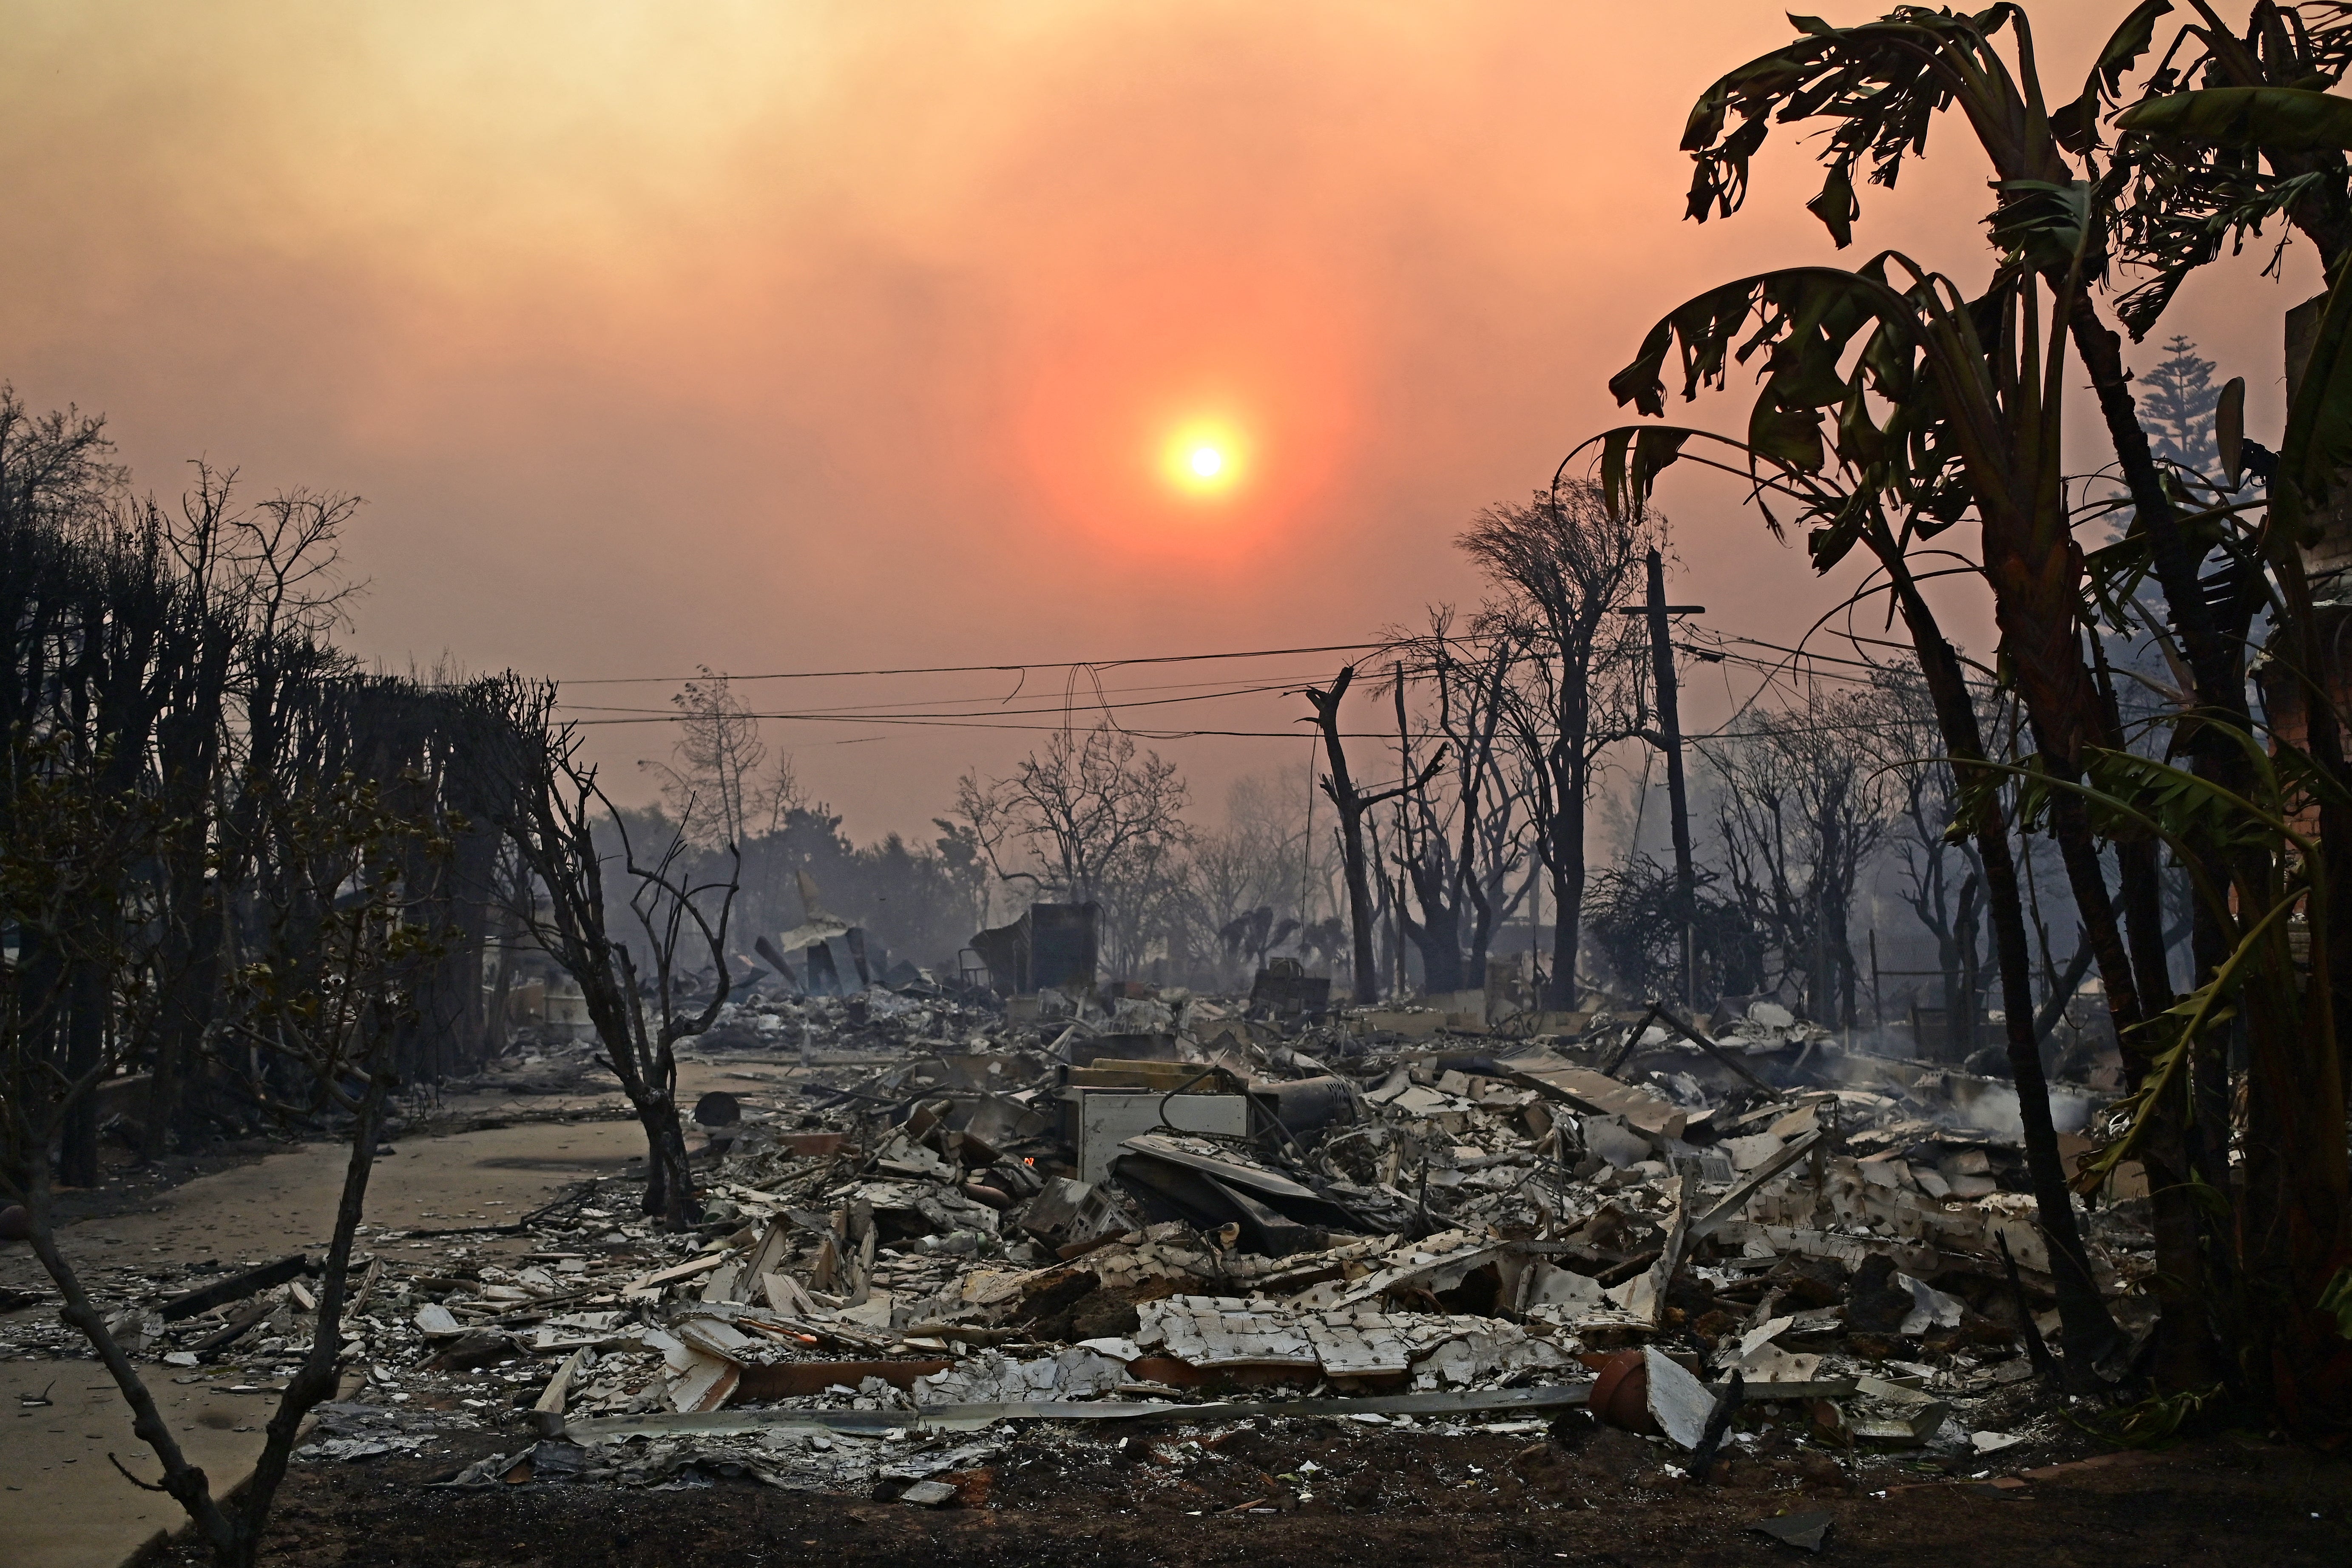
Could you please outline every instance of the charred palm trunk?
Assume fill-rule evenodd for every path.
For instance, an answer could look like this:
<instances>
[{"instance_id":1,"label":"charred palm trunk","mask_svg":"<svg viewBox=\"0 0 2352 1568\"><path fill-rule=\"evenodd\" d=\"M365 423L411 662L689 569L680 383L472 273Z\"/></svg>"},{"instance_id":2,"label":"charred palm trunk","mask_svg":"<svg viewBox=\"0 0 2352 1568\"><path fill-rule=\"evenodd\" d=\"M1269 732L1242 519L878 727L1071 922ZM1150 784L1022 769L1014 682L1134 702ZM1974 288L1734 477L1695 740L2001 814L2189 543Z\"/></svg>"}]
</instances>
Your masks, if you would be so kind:
<instances>
[{"instance_id":1,"label":"charred palm trunk","mask_svg":"<svg viewBox=\"0 0 2352 1568\"><path fill-rule=\"evenodd\" d=\"M2033 1028L2032 958L2016 864L1990 777L1980 770L1987 760L1974 708L1957 654L1945 637L1893 539L1874 535L1871 546L1888 571L1935 706L1937 721L1959 785L1984 882L1986 912L1993 931L2003 996L2005 1045L2019 1101L2030 1178L2049 1252L2062 1320L2062 1339L2069 1384L2085 1389L2096 1382L2093 1369L2121 1338L2097 1289L2078 1225L2050 1110L2048 1088Z\"/></svg>"}]
</instances>

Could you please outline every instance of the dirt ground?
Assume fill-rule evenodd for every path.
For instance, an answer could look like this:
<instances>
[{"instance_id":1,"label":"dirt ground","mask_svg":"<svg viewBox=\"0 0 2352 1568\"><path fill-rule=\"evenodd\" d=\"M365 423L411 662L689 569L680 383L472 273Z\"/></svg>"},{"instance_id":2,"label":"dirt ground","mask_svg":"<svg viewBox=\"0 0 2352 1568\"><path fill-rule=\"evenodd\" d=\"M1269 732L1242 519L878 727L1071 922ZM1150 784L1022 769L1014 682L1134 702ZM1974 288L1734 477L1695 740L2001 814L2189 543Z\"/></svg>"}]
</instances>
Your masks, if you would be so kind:
<instances>
[{"instance_id":1,"label":"dirt ground","mask_svg":"<svg viewBox=\"0 0 2352 1568\"><path fill-rule=\"evenodd\" d=\"M569 1568L738 1568L808 1558L841 1564L1258 1564L1268 1562L1481 1564L1747 1565L1806 1556L1748 1529L1765 1517L1825 1510L1834 1520L1820 1561L1992 1568L2330 1564L2352 1561L2352 1465L2246 1437L2210 1437L2157 1453L2106 1457L2002 1488L1895 1461L1866 1463L1859 1481L1821 1462L1744 1456L1702 1488L1667 1474L1660 1447L1631 1435L1585 1427L1566 1436L1359 1433L1327 1422L1259 1423L1223 1434L1136 1431L1122 1441L1045 1433L1014 1441L993 1467L956 1477L962 1496L947 1509L782 1491L745 1479L655 1490L523 1484L462 1492L425 1484L449 1473L448 1461L300 1467L284 1492L263 1561L308 1568L561 1563ZM194 1567L203 1556L182 1549L161 1561Z\"/></svg>"}]
</instances>

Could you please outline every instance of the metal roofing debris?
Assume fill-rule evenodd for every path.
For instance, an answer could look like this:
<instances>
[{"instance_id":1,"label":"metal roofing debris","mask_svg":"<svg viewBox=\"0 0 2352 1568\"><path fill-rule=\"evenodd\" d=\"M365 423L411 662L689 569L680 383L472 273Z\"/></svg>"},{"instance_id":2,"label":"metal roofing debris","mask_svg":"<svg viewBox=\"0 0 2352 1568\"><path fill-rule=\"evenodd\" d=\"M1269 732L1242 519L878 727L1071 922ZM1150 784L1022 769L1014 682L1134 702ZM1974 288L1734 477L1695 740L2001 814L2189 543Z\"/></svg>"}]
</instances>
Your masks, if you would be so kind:
<instances>
[{"instance_id":1,"label":"metal roofing debris","mask_svg":"<svg viewBox=\"0 0 2352 1568\"><path fill-rule=\"evenodd\" d=\"M2049 1264L2011 1142L1968 1120L2014 1108L1974 1079L1866 1055L1757 1000L1696 1046L1637 1012L1538 1017L1578 1031L1511 1039L1448 998L1443 1015L1392 1008L1314 1019L1253 1017L1243 1004L1133 988L997 998L922 984L842 997L761 996L730 1004L696 1050L732 1070L738 1119L709 1129L702 1235L662 1236L639 1222L620 1183L590 1183L518 1226L535 1250L493 1262L467 1237L369 1231L371 1304L346 1322L368 1388L350 1404L393 1426L329 1434L315 1457L356 1459L395 1450L406 1424L478 1425L521 1408L553 1439L477 1476L653 1483L750 1434L786 1447L726 1454L772 1485L840 1489L928 1481L982 1452L963 1437L999 1422L1232 1421L1262 1416L1466 1417L1584 1405L1696 1447L1738 1373L1740 1420L1772 1407L1837 1411L1835 1439L1973 1452L1969 1411L2031 1381L2000 1250L2014 1254L2027 1306L2047 1305ZM253 1371L295 1360L310 1310L295 1258L116 1313L133 1352L186 1363L229 1348ZM2087 1215L2100 1284L2125 1321L2146 1327L2147 1239L2128 1205ZM593 1047L541 1033L511 1071L582 1071ZM2026 1416L2005 1406L1991 1438L2011 1438Z\"/></svg>"}]
</instances>

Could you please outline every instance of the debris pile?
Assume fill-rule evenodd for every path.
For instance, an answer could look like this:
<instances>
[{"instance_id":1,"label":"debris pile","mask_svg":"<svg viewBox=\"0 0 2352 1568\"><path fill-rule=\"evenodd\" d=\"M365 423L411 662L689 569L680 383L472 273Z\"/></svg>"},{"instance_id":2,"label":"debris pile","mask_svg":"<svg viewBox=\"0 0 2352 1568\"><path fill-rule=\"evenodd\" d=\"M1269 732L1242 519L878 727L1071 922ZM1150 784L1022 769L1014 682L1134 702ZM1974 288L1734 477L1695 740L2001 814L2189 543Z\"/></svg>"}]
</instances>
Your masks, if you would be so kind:
<instances>
[{"instance_id":1,"label":"debris pile","mask_svg":"<svg viewBox=\"0 0 2352 1568\"><path fill-rule=\"evenodd\" d=\"M1528 1037L1423 1027L1399 1010L1270 1021L1240 1005L1177 995L1059 998L1005 1009L921 984L901 991L733 1005L699 1048L713 1066L740 1051L769 1052L742 1091L705 1097L700 1232L665 1236L636 1221L623 1183L586 1183L521 1224L530 1251L492 1262L459 1237L373 1230L343 1331L356 1384L325 1412L303 1455L342 1461L415 1450L432 1431L537 1426L531 1443L469 1465L449 1483L672 1483L688 1468L798 1489L954 1488L986 1467L1009 1420L1225 1419L1263 1413L1466 1421L1578 1406L1685 1450L1751 1443L1768 1426L1849 1451L1857 1444L1982 1456L2017 1442L2034 1407L2036 1336L2053 1328L2052 1284L2000 1084L1864 1054L1761 1002L1707 1037L1630 1012ZM206 1376L290 1373L316 1303L299 1258L118 1311L139 1352ZM2144 1328L2147 1245L2127 1201L2086 1215L2099 1279L2122 1323Z\"/></svg>"}]
</instances>

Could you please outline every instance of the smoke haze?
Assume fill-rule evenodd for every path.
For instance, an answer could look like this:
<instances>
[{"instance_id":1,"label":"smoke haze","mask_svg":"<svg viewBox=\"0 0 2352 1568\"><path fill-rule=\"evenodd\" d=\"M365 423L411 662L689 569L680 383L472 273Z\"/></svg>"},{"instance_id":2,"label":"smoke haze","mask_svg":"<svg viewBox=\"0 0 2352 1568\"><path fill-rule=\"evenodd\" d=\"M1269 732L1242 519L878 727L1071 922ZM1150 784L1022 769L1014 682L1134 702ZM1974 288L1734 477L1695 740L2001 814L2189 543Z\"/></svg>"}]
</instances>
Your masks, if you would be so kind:
<instances>
[{"instance_id":1,"label":"smoke haze","mask_svg":"<svg viewBox=\"0 0 2352 1568\"><path fill-rule=\"evenodd\" d=\"M366 497L349 559L369 584L353 644L372 658L594 679L1088 658L1358 641L1477 589L1451 537L1477 507L1538 488L1575 442L1618 418L1603 386L1652 321L1701 286L1765 266L1835 254L1801 205L1817 179L1782 136L1762 161L1748 211L1729 223L1682 223L1681 117L1705 82L1788 36L1778 6L1686 0L1652 5L44 5L11 0L0 111L13 154L0 172L0 371L30 404L105 411L142 487L173 491L192 458L240 468L248 494L299 483ZM1003 772L1036 732L802 721L768 727L858 837L923 827L966 765ZM1727 630L1786 641L1839 597L1718 487L1670 486L1685 596ZM2249 428L2275 429L2279 312L2318 285L2302 255L2277 284L2250 257L2198 278L2169 323L2251 384ZM1931 162L1867 204L1853 259L1890 243L1979 279L1984 172L1946 125ZM747 687L758 708L846 708L1013 692L1012 674ZM1223 500L1182 497L1160 475L1169 433L1202 417L1234 430L1242 478ZM1305 760L1300 739L1167 742L1209 801L1231 777ZM2111 7L2043 7L2045 71L2069 82ZM1302 706L1269 696L1130 721L1286 731ZM667 751L660 726L613 725L596 742L623 791L648 794L629 763ZM1045 724L1066 686L1058 670L1032 678L999 723ZM575 687L580 704L659 709L668 685ZM1328 675L1336 655L1242 667L1248 678ZM1704 676L1690 700L1701 722L1738 693Z\"/></svg>"}]
</instances>

